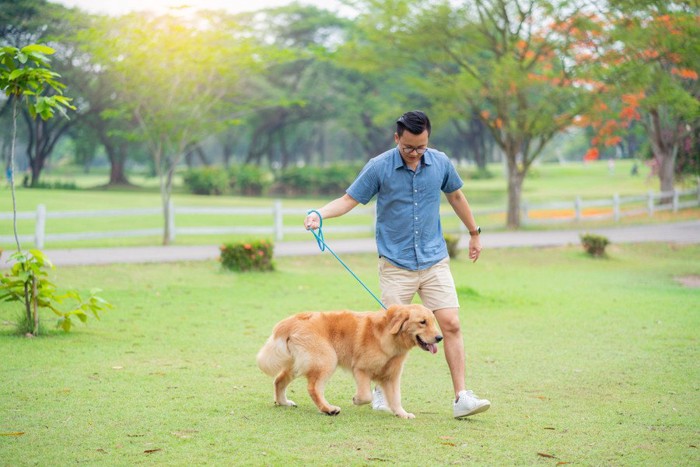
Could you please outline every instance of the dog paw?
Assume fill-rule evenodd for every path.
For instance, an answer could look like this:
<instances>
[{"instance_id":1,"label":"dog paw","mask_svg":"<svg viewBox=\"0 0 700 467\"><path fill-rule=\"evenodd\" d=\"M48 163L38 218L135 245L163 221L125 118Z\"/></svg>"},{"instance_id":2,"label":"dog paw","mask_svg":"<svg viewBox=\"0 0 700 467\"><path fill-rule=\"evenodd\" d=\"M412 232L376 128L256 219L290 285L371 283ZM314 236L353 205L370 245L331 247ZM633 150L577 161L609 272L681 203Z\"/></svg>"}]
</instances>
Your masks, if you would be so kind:
<instances>
[{"instance_id":1,"label":"dog paw","mask_svg":"<svg viewBox=\"0 0 700 467\"><path fill-rule=\"evenodd\" d=\"M326 415L333 416L338 415L341 411L340 407L332 406L328 406L330 407L322 412L326 414Z\"/></svg>"},{"instance_id":2,"label":"dog paw","mask_svg":"<svg viewBox=\"0 0 700 467\"><path fill-rule=\"evenodd\" d=\"M352 401L354 405L364 405L370 403L372 400L371 396L368 398L363 398L357 395L353 396Z\"/></svg>"},{"instance_id":3,"label":"dog paw","mask_svg":"<svg viewBox=\"0 0 700 467\"><path fill-rule=\"evenodd\" d=\"M297 407L297 405L294 401L290 400L287 400L282 402L276 401L275 400L275 405L280 406L284 406Z\"/></svg>"}]
</instances>

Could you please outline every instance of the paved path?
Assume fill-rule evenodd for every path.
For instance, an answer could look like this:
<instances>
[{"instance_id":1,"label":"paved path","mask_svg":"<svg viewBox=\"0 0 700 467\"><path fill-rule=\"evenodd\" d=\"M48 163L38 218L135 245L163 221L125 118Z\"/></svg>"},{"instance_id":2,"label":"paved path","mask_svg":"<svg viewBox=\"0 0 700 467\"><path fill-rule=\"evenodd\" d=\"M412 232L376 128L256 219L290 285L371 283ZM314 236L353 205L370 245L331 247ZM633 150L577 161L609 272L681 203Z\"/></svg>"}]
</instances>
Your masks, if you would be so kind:
<instances>
[{"instance_id":1,"label":"paved path","mask_svg":"<svg viewBox=\"0 0 700 467\"><path fill-rule=\"evenodd\" d=\"M580 244L580 236L582 232L593 233L605 236L613 243L666 242L683 244L700 243L700 220L674 223L605 228L546 231L486 232L482 235L482 247L487 248L548 247L575 244ZM199 246L177 246L55 249L43 250L56 266L96 265L100 264L167 262L217 260L219 253L219 245ZM276 242L274 253L276 257L327 254L320 251L311 235L308 241ZM375 240L371 238L364 239L342 240L327 239L329 245L338 255L356 253L367 253L376 252ZM4 260L0 260L0 268L6 268L9 264ZM467 239L462 237L460 247L466 247Z\"/></svg>"}]
</instances>

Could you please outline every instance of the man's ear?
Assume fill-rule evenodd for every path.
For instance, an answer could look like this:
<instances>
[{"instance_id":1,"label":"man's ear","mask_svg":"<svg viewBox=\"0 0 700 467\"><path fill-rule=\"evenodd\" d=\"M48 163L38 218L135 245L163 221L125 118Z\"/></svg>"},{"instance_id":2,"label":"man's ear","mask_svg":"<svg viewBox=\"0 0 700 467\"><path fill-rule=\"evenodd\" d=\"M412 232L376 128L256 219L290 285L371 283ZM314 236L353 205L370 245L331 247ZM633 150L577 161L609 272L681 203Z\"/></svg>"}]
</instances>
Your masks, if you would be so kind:
<instances>
[{"instance_id":1,"label":"man's ear","mask_svg":"<svg viewBox=\"0 0 700 467\"><path fill-rule=\"evenodd\" d=\"M395 143L398 144L399 142L399 135L396 133L394 133L394 135Z\"/></svg>"},{"instance_id":2,"label":"man's ear","mask_svg":"<svg viewBox=\"0 0 700 467\"><path fill-rule=\"evenodd\" d=\"M390 333L395 335L399 333L403 325L409 318L409 313L405 309L396 307L393 311L392 315L390 319Z\"/></svg>"}]
</instances>

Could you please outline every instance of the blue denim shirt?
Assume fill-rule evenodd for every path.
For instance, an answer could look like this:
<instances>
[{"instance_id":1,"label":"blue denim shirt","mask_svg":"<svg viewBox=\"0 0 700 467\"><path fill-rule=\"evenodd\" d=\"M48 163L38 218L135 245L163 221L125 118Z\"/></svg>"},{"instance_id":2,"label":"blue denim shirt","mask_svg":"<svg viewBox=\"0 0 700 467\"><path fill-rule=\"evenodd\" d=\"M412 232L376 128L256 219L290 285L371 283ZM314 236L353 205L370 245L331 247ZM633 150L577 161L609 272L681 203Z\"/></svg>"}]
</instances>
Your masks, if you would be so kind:
<instances>
[{"instance_id":1,"label":"blue denim shirt","mask_svg":"<svg viewBox=\"0 0 700 467\"><path fill-rule=\"evenodd\" d=\"M426 150L415 172L406 166L397 147L369 160L346 193L358 202L366 204L377 194L377 208L376 241L379 255L398 267L411 270L420 270L428 268L445 258L448 254L442 231L439 211L442 192L450 193L461 188L463 183L452 163L444 153L431 149Z\"/></svg>"}]
</instances>

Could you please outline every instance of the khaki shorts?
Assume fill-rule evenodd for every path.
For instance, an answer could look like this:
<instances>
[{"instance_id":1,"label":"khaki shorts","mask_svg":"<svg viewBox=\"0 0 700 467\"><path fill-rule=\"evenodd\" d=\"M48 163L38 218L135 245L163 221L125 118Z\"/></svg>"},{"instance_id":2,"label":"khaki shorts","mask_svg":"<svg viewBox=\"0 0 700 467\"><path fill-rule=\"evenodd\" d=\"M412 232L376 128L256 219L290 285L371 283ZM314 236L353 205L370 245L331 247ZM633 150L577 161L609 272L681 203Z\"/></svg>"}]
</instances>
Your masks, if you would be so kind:
<instances>
[{"instance_id":1,"label":"khaki shorts","mask_svg":"<svg viewBox=\"0 0 700 467\"><path fill-rule=\"evenodd\" d=\"M394 304L411 304L416 292L420 296L422 304L433 311L446 308L459 308L459 303L453 279L449 265L450 257L446 258L428 269L416 271L407 270L395 266L381 256L379 262L379 276L382 302L387 306Z\"/></svg>"}]
</instances>

